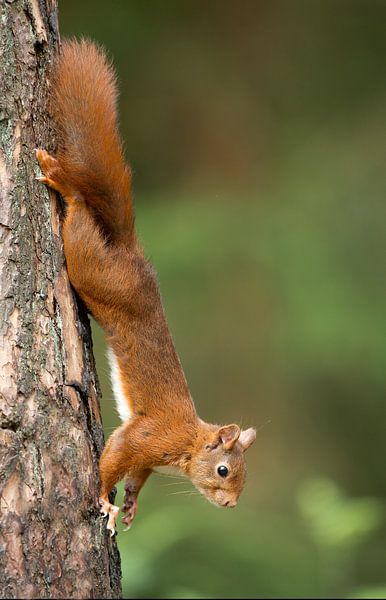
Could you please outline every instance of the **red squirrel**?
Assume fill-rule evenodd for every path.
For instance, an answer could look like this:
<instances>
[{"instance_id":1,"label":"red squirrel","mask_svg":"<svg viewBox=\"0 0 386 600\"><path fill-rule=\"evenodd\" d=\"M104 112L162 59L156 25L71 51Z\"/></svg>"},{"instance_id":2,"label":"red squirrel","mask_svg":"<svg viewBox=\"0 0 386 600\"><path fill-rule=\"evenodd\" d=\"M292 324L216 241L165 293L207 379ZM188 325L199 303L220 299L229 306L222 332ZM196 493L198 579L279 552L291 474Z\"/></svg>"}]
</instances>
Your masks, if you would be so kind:
<instances>
[{"instance_id":1,"label":"red squirrel","mask_svg":"<svg viewBox=\"0 0 386 600\"><path fill-rule=\"evenodd\" d=\"M117 124L117 91L115 74L103 51L92 42L83 40L65 42L53 68L51 104L59 148L55 158L42 149L35 151L44 176L38 179L61 194L66 204L66 212L63 225L64 250L70 281L91 314L103 328L109 349L114 394L122 424L110 435L100 460L101 494L99 501L101 514L108 517L107 528L114 536L116 515L120 509L109 502L109 493L118 481L125 479L124 514L123 522L130 528L137 509L137 497L148 476L158 468L171 467L189 478L202 495L217 506L235 507L244 485L246 473L244 453L255 440L257 432L252 428L243 431L235 424L220 426L204 422L198 416L166 322L154 269L146 259L136 236L131 191L131 171L125 161Z\"/></svg>"}]
</instances>

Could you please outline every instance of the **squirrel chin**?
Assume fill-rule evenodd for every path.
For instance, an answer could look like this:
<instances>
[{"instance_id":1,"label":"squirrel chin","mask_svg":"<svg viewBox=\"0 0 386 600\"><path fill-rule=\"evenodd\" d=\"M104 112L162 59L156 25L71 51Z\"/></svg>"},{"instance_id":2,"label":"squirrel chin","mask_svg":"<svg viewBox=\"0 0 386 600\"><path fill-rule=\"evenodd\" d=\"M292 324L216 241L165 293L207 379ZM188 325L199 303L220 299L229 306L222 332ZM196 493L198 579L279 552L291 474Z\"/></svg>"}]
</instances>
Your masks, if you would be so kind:
<instances>
[{"instance_id":1,"label":"squirrel chin","mask_svg":"<svg viewBox=\"0 0 386 600\"><path fill-rule=\"evenodd\" d=\"M210 491L204 488L197 487L198 490L210 503L218 508L234 508L237 504L237 498L234 497L234 495L229 495L218 489L214 489Z\"/></svg>"}]
</instances>

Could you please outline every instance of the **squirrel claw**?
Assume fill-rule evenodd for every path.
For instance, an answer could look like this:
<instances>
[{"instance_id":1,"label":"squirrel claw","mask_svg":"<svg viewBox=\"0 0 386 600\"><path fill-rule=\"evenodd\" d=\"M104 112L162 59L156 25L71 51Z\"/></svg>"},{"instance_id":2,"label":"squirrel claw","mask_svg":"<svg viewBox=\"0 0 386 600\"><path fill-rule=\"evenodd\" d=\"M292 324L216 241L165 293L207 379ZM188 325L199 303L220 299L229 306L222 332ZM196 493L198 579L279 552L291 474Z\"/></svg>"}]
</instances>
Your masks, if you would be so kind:
<instances>
[{"instance_id":1,"label":"squirrel claw","mask_svg":"<svg viewBox=\"0 0 386 600\"><path fill-rule=\"evenodd\" d=\"M115 520L117 516L119 511L119 507L113 505L109 502L103 499L104 498L99 498L100 511L99 511L102 517L108 517L108 521L106 527L110 532L111 537L115 535L116 531L115 530Z\"/></svg>"}]
</instances>

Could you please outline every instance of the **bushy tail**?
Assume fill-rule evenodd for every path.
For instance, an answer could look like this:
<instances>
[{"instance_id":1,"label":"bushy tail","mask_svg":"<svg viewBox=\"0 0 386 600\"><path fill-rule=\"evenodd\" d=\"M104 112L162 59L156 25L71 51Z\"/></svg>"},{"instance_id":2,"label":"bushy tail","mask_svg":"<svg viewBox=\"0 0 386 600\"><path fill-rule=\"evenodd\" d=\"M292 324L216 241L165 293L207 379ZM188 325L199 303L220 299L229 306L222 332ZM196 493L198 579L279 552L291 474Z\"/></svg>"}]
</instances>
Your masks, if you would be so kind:
<instances>
[{"instance_id":1,"label":"bushy tail","mask_svg":"<svg viewBox=\"0 0 386 600\"><path fill-rule=\"evenodd\" d=\"M108 239L129 241L133 238L134 220L131 198L131 174L123 155L122 143L118 132L117 117L117 90L115 74L103 51L90 41L65 41L54 68L52 99L52 109L58 137L58 158L68 181L90 206Z\"/></svg>"}]
</instances>

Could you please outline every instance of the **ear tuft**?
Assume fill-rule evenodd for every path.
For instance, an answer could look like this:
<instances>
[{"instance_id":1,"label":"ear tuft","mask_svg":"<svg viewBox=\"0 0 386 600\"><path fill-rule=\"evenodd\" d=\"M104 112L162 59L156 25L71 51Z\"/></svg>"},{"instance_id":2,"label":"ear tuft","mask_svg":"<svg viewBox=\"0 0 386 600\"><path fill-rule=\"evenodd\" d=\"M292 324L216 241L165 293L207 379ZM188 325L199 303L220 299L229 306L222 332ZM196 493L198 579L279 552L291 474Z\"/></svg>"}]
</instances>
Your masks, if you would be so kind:
<instances>
[{"instance_id":1,"label":"ear tuft","mask_svg":"<svg viewBox=\"0 0 386 600\"><path fill-rule=\"evenodd\" d=\"M218 430L218 436L220 441L224 446L225 450L231 450L239 438L241 431L238 425L233 424L222 427Z\"/></svg>"},{"instance_id":2,"label":"ear tuft","mask_svg":"<svg viewBox=\"0 0 386 600\"><path fill-rule=\"evenodd\" d=\"M239 439L239 442L243 448L245 452L254 442L256 438L256 430L253 428L249 428L249 429L241 431Z\"/></svg>"}]
</instances>

